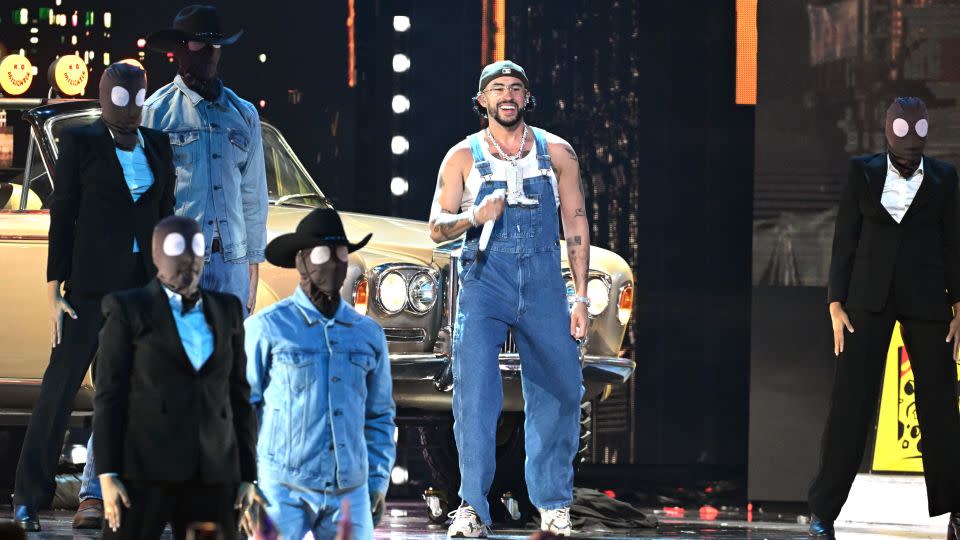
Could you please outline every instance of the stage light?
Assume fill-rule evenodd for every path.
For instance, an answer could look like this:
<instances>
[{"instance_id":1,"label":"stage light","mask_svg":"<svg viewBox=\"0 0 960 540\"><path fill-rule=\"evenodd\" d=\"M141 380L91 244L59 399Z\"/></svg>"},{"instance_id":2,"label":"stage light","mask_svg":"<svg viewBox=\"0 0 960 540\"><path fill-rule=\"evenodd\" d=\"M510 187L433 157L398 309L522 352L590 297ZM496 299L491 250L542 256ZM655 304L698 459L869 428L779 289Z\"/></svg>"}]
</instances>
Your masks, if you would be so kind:
<instances>
[{"instance_id":1,"label":"stage light","mask_svg":"<svg viewBox=\"0 0 960 540\"><path fill-rule=\"evenodd\" d=\"M103 55L103 65L105 66L109 66L110 64L110 53L108 52L104 52Z\"/></svg>"},{"instance_id":2,"label":"stage light","mask_svg":"<svg viewBox=\"0 0 960 540\"><path fill-rule=\"evenodd\" d=\"M399 197L405 195L408 191L409 187L408 182L403 178L398 176L392 178L390 186L391 192L393 195Z\"/></svg>"},{"instance_id":3,"label":"stage light","mask_svg":"<svg viewBox=\"0 0 960 540\"><path fill-rule=\"evenodd\" d=\"M393 96L391 104L393 112L397 114L401 114L407 112L410 107L410 102L408 98L401 94Z\"/></svg>"},{"instance_id":4,"label":"stage light","mask_svg":"<svg viewBox=\"0 0 960 540\"><path fill-rule=\"evenodd\" d=\"M29 40L31 44L37 44L39 40L38 41L38 37L34 36L32 36Z\"/></svg>"},{"instance_id":5,"label":"stage light","mask_svg":"<svg viewBox=\"0 0 960 540\"><path fill-rule=\"evenodd\" d=\"M85 446L76 444L72 446L70 452L70 458L71 462L75 465L85 464L87 462L88 456L87 450Z\"/></svg>"},{"instance_id":6,"label":"stage light","mask_svg":"<svg viewBox=\"0 0 960 540\"><path fill-rule=\"evenodd\" d=\"M20 24L25 25L28 23L29 17L29 12L27 8L22 8L20 11Z\"/></svg>"},{"instance_id":7,"label":"stage light","mask_svg":"<svg viewBox=\"0 0 960 540\"><path fill-rule=\"evenodd\" d=\"M406 153L409 149L409 142L404 136L396 135L391 140L391 147L392 153L396 155L400 155Z\"/></svg>"},{"instance_id":8,"label":"stage light","mask_svg":"<svg viewBox=\"0 0 960 540\"><path fill-rule=\"evenodd\" d=\"M398 73L406 72L411 66L410 58L406 54L398 53L393 56L392 65L394 71Z\"/></svg>"},{"instance_id":9,"label":"stage light","mask_svg":"<svg viewBox=\"0 0 960 540\"><path fill-rule=\"evenodd\" d=\"M402 485L407 483L409 479L409 472L403 467L399 466L395 466L391 473L391 480L393 484L398 485Z\"/></svg>"},{"instance_id":10,"label":"stage light","mask_svg":"<svg viewBox=\"0 0 960 540\"><path fill-rule=\"evenodd\" d=\"M260 101L259 99L259 105L261 109L265 108L267 104L267 103L265 99L261 99Z\"/></svg>"},{"instance_id":11,"label":"stage light","mask_svg":"<svg viewBox=\"0 0 960 540\"><path fill-rule=\"evenodd\" d=\"M393 17L393 26L396 32L405 32L411 27L410 19L408 16L398 15Z\"/></svg>"},{"instance_id":12,"label":"stage light","mask_svg":"<svg viewBox=\"0 0 960 540\"><path fill-rule=\"evenodd\" d=\"M38 29L39 28L34 27L30 28L30 33L32 34L36 34L38 33Z\"/></svg>"},{"instance_id":13,"label":"stage light","mask_svg":"<svg viewBox=\"0 0 960 540\"><path fill-rule=\"evenodd\" d=\"M105 12L103 16L104 27L106 28L110 28L112 24L112 17L111 12Z\"/></svg>"},{"instance_id":14,"label":"stage light","mask_svg":"<svg viewBox=\"0 0 960 540\"><path fill-rule=\"evenodd\" d=\"M78 39L76 35L72 35L74 36L71 36L71 44L73 45L77 45L78 41Z\"/></svg>"},{"instance_id":15,"label":"stage light","mask_svg":"<svg viewBox=\"0 0 960 540\"><path fill-rule=\"evenodd\" d=\"M258 58L261 63L265 63L267 59L267 55L262 53L261 53Z\"/></svg>"},{"instance_id":16,"label":"stage light","mask_svg":"<svg viewBox=\"0 0 960 540\"><path fill-rule=\"evenodd\" d=\"M139 38L136 43L137 47L141 49L145 48L146 42L145 38Z\"/></svg>"}]
</instances>

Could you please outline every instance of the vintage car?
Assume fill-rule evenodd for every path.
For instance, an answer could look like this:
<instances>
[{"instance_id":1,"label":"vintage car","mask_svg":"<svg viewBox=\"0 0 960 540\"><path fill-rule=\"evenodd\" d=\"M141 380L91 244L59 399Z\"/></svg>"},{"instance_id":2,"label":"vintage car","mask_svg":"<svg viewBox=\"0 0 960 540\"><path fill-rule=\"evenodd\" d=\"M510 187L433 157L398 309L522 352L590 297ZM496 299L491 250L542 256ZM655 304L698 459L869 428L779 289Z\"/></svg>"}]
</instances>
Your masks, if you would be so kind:
<instances>
[{"instance_id":1,"label":"vintage car","mask_svg":"<svg viewBox=\"0 0 960 540\"><path fill-rule=\"evenodd\" d=\"M426 222L343 212L348 237L358 238L371 231L374 238L365 248L350 255L348 278L341 293L356 309L377 321L385 330L389 345L399 426L419 429L423 454L434 475L434 486L425 493L431 519L442 521L454 495L445 495L459 483L451 410L450 339L455 319L458 241L436 246L430 239ZM59 135L67 128L92 123L100 116L97 102L87 100L57 101L0 99L0 106L12 120L19 115L27 124L20 137L27 146L23 163L18 167L0 169L0 348L0 424L23 424L31 412L50 353L47 307L44 291L52 170L57 159ZM632 274L626 262L616 254L592 247L589 285L591 328L581 347L585 392L583 444L589 445L589 401L608 396L613 386L623 384L635 369L632 361L619 357L633 302ZM265 120L262 129L270 206L267 226L269 239L292 230L311 208L331 205L277 129ZM499 355L505 395L498 444L498 498L506 491L523 492L522 405L520 361L513 341L508 338ZM290 294L299 281L296 271L262 264L256 306L261 309ZM93 387L89 375L75 401L74 424L90 424ZM510 515L517 518L516 505L507 500Z\"/></svg>"}]
</instances>

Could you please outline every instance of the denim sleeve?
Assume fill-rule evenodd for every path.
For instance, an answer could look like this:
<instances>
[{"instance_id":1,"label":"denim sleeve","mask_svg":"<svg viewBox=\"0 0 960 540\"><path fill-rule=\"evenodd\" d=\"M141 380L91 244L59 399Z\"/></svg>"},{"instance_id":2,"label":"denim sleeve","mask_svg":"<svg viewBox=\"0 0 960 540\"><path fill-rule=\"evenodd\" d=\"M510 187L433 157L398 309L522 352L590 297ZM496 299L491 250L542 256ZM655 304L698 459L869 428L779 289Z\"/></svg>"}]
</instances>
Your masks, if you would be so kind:
<instances>
[{"instance_id":1,"label":"denim sleeve","mask_svg":"<svg viewBox=\"0 0 960 540\"><path fill-rule=\"evenodd\" d=\"M259 263L265 260L264 253L266 242L266 224L268 201L268 197L263 148L262 134L258 114L253 110L250 121L252 138L248 160L242 173L241 182L241 197L246 230L247 250L247 259L250 264Z\"/></svg>"},{"instance_id":2,"label":"denim sleeve","mask_svg":"<svg viewBox=\"0 0 960 540\"><path fill-rule=\"evenodd\" d=\"M375 368L367 374L367 397L365 415L365 435L369 466L368 488L370 492L386 493L389 483L390 475L396 456L396 449L394 440L395 424L395 406L392 396L392 384L389 355L386 338L382 328L376 327L380 344Z\"/></svg>"},{"instance_id":3,"label":"denim sleeve","mask_svg":"<svg viewBox=\"0 0 960 540\"><path fill-rule=\"evenodd\" d=\"M263 400L263 393L269 384L270 356L270 351L262 318L254 316L247 319L244 323L244 348L246 356L246 374L250 389L250 402L253 406L256 413L258 433L262 422Z\"/></svg>"},{"instance_id":4,"label":"denim sleeve","mask_svg":"<svg viewBox=\"0 0 960 540\"><path fill-rule=\"evenodd\" d=\"M147 104L142 108L141 124L142 126L153 129L161 129L156 126L156 119L158 115L158 112L155 108L148 104Z\"/></svg>"}]
</instances>

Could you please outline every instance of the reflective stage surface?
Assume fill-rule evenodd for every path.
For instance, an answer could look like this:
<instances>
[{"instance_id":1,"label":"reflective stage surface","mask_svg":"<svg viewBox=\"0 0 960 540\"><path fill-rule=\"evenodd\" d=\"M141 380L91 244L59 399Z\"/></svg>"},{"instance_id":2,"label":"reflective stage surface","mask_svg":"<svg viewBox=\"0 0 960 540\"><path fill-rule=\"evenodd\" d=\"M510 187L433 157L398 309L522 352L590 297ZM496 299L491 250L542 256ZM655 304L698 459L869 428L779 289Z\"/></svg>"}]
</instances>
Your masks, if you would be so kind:
<instances>
[{"instance_id":1,"label":"reflective stage surface","mask_svg":"<svg viewBox=\"0 0 960 540\"><path fill-rule=\"evenodd\" d=\"M656 511L662 523L659 529L608 532L598 531L579 531L574 537L601 540L635 538L651 539L664 538L747 540L799 540L808 538L805 524L799 523L796 515L779 515L767 516L749 522L743 512L722 512L714 519L701 519L697 517L683 517L673 510L668 515L661 511ZM446 539L446 527L430 524L424 516L424 504L413 502L397 502L388 505L388 513L376 534L377 540L428 540ZM839 539L894 539L943 538L946 532L927 528L885 525L841 525L837 527ZM101 538L99 531L74 531L71 527L72 511L57 511L41 513L43 532L27 534L29 539ZM519 540L527 538L534 530L532 523L525 529L511 529L497 528L491 538L514 539ZM8 506L0 515L1 520L11 516ZM697 510L693 509L685 514L698 516ZM164 536L165 540L172 538L169 531Z\"/></svg>"}]
</instances>

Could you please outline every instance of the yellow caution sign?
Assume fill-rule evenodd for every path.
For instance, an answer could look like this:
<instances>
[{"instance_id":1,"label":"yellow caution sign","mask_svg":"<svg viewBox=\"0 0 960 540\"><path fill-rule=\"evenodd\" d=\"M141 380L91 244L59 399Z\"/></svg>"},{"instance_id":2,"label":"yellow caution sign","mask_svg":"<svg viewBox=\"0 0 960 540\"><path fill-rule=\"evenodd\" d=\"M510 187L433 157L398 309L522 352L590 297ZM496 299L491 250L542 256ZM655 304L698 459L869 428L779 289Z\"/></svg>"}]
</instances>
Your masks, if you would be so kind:
<instances>
[{"instance_id":1,"label":"yellow caution sign","mask_svg":"<svg viewBox=\"0 0 960 540\"><path fill-rule=\"evenodd\" d=\"M872 470L878 472L893 472L922 473L922 434L917 415L914 378L909 357L901 336L899 322L895 327L887 355L873 456Z\"/></svg>"}]
</instances>

